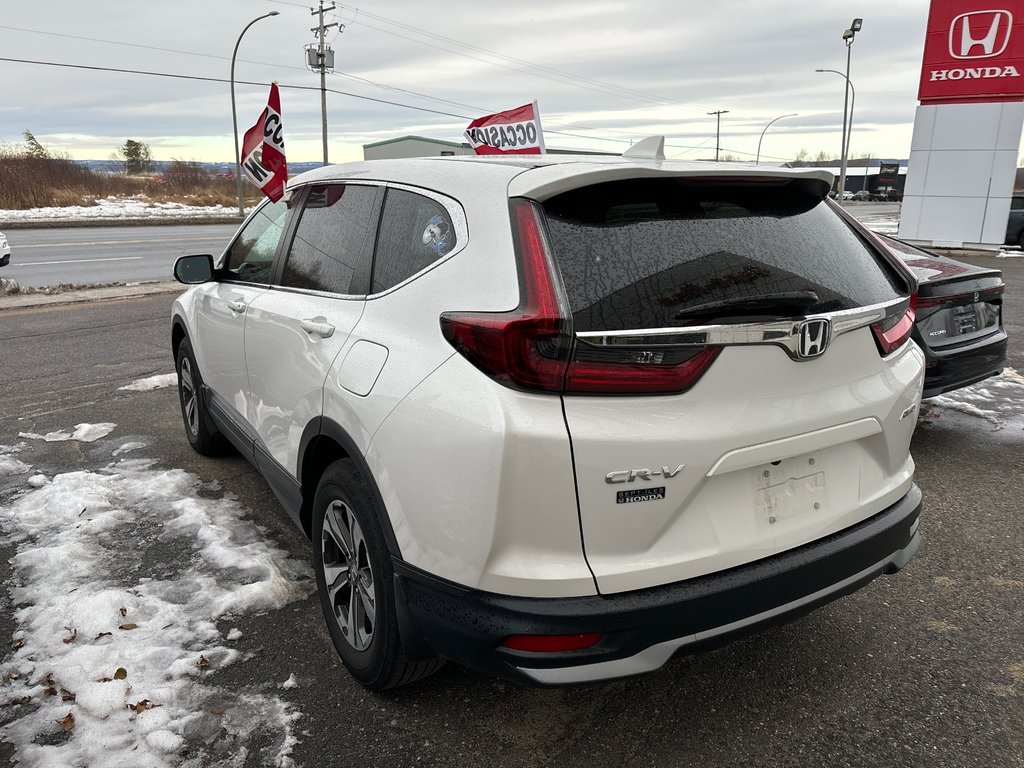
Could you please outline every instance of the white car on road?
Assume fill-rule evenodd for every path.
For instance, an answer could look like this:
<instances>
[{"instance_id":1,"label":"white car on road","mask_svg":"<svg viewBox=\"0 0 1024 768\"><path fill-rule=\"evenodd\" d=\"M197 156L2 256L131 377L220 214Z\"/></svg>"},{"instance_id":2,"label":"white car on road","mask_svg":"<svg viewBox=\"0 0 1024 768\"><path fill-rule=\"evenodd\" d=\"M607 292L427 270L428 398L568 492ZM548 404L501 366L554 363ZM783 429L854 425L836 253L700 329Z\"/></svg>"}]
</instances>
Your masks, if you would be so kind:
<instances>
[{"instance_id":1,"label":"white car on road","mask_svg":"<svg viewBox=\"0 0 1024 768\"><path fill-rule=\"evenodd\" d=\"M4 233L0 232L0 266L5 266L9 264L11 256L11 249L7 238Z\"/></svg>"},{"instance_id":2,"label":"white car on road","mask_svg":"<svg viewBox=\"0 0 1024 768\"><path fill-rule=\"evenodd\" d=\"M311 539L320 599L334 645L352 676L372 689L401 685L433 672L444 658L511 679L549 686L604 680L655 670L669 659L799 615L905 566L917 547L920 501L909 447L922 392L923 354L911 341L915 281L893 254L826 200L832 175L816 169L742 168L647 159L543 155L494 160L468 157L376 161L318 169L292 179L286 199L255 210L222 257L184 256L175 266L179 280L196 284L173 304L172 335L186 435L198 452L211 455L229 441L262 471L284 507Z\"/></svg>"}]
</instances>

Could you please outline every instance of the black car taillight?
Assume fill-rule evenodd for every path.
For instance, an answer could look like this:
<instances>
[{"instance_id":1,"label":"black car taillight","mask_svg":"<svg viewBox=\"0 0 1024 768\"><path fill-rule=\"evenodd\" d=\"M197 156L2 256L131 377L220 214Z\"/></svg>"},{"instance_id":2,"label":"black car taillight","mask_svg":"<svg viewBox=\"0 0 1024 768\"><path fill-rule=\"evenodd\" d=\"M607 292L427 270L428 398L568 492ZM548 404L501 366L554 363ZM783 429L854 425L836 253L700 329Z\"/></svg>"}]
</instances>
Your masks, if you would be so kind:
<instances>
[{"instance_id":1,"label":"black car taillight","mask_svg":"<svg viewBox=\"0 0 1024 768\"><path fill-rule=\"evenodd\" d=\"M555 279L556 271L538 205L520 198L511 202L515 249L520 271L520 305L513 311L498 313L445 312L440 319L443 335L453 347L484 373L504 385L532 391L602 394L680 393L692 387L719 353L717 348L684 348L653 351L634 347L605 347L574 341L566 300Z\"/></svg>"},{"instance_id":2,"label":"black car taillight","mask_svg":"<svg viewBox=\"0 0 1024 768\"><path fill-rule=\"evenodd\" d=\"M910 296L908 304L900 304L890 310L885 319L871 325L877 344L882 355L886 356L897 350L910 339L916 315L917 297L916 292Z\"/></svg>"},{"instance_id":3,"label":"black car taillight","mask_svg":"<svg viewBox=\"0 0 1024 768\"><path fill-rule=\"evenodd\" d=\"M969 291L964 293L923 297L918 298L916 307L921 309L929 307L973 302L975 295L979 296L978 301L994 301L1000 298L1005 290L1005 285L1000 285L984 289L980 291Z\"/></svg>"}]
</instances>

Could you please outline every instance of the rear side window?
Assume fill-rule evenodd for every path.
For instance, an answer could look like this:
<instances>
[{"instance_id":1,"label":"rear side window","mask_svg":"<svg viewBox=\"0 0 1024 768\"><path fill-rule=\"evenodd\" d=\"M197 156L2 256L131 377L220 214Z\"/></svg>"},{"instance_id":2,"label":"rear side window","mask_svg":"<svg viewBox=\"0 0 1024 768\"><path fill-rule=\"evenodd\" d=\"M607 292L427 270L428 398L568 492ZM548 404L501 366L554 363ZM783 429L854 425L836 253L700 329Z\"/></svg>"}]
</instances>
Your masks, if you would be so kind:
<instances>
[{"instance_id":1,"label":"rear side window","mask_svg":"<svg viewBox=\"0 0 1024 768\"><path fill-rule=\"evenodd\" d=\"M377 242L371 293L380 293L400 283L453 251L457 243L456 233L446 208L437 201L419 194L399 189L389 189L385 200Z\"/></svg>"},{"instance_id":2,"label":"rear side window","mask_svg":"<svg viewBox=\"0 0 1024 768\"><path fill-rule=\"evenodd\" d=\"M331 184L314 186L309 189L290 249L281 282L282 286L350 295L360 290L353 280L368 270L371 248L368 236L377 192L375 187L356 185Z\"/></svg>"},{"instance_id":3,"label":"rear side window","mask_svg":"<svg viewBox=\"0 0 1024 768\"><path fill-rule=\"evenodd\" d=\"M822 201L817 181L707 183L683 179L640 179L605 183L574 190L550 199L544 206L556 261L560 269L577 331L621 330L769 319L781 316L816 313L855 308L898 298L904 291L897 275ZM788 304L776 312L764 305L775 297ZM716 316L714 307L730 307ZM741 309L748 298L750 310Z\"/></svg>"}]
</instances>

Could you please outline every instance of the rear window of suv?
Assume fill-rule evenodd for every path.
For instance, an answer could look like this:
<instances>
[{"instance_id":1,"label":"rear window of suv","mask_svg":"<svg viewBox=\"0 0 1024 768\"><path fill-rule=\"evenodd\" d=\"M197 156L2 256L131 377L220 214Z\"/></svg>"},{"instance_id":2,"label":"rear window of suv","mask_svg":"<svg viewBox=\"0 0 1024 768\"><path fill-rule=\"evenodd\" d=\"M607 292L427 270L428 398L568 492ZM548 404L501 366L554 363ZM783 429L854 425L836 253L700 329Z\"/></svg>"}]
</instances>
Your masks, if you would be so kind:
<instances>
[{"instance_id":1,"label":"rear window of suv","mask_svg":"<svg viewBox=\"0 0 1024 768\"><path fill-rule=\"evenodd\" d=\"M618 181L588 186L553 197L544 204L554 254L563 278L576 331L603 331L680 326L721 322L743 322L777 316L762 306L741 316L733 309L717 319L706 311L687 316L696 307L783 295L789 298L788 316L792 316L792 296L809 297L799 314L836 311L885 302L904 295L900 279L822 199L815 181L714 182L661 178Z\"/></svg>"}]
</instances>

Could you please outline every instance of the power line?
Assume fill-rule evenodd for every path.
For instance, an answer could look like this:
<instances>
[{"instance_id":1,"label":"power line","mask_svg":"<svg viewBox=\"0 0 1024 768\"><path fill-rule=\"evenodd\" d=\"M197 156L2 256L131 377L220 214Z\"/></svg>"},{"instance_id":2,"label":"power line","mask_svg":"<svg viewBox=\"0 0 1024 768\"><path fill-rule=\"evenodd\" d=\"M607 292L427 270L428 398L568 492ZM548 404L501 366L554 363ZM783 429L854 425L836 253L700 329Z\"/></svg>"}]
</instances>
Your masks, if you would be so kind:
<instances>
[{"instance_id":1,"label":"power line","mask_svg":"<svg viewBox=\"0 0 1024 768\"><path fill-rule=\"evenodd\" d=\"M412 39L374 26L359 19L358 15L366 16L376 21L394 26L411 33L477 52L516 65L508 68L531 71L534 75L549 79L553 76L561 82L574 81L569 84L606 93L614 90L618 95L643 101L678 107L693 111L702 111L703 108L674 102L653 94L578 75L541 64L499 53L495 51L439 34L352 6L342 5L340 7L358 14L349 22L361 25L431 47L440 47L427 41ZM472 58L501 66L508 66L492 61L488 61L469 56ZM458 55L466 55L446 48L440 48Z\"/></svg>"},{"instance_id":2,"label":"power line","mask_svg":"<svg viewBox=\"0 0 1024 768\"><path fill-rule=\"evenodd\" d=\"M0 29L4 29L33 34L142 49L225 61L229 61L230 57L206 53L77 35L66 34L6 25L0 25ZM592 140L624 142L635 140L638 133L549 121L548 133ZM333 75L365 84L371 87L406 94L431 102L469 109L479 113L494 112L495 108L468 104L439 97L413 90L378 82L350 73L334 70ZM463 119L473 118L437 110L422 109L411 105L383 100L376 100L380 102ZM305 68L251 60L237 59L243 63L304 72ZM621 140L604 136L583 135L571 132L580 130L625 137ZM279 4L303 8L307 6L282 0L271 0ZM331 92L358 98L374 99L343 91L331 90ZM558 126L569 129L570 132L553 130L550 126ZM143 73L137 71L106 68L111 71ZM692 151L701 148L702 144L686 149ZM153 72L153 76L171 76ZM50 62L37 62L45 65ZM298 86L280 86L291 88Z\"/></svg>"},{"instance_id":3,"label":"power line","mask_svg":"<svg viewBox=\"0 0 1024 768\"><path fill-rule=\"evenodd\" d=\"M180 80L230 84L230 79L222 78L134 69L75 64L59 62L34 60L11 57L0 57L0 61L41 66L123 74L130 74ZM326 88L327 92L360 100L408 109L416 111L469 121L475 118L466 115L393 101L331 88ZM612 142L623 144L628 140L597 136L590 136L564 131L545 129L549 133L588 140ZM279 88L292 90L319 91L319 86L311 86L279 84ZM270 82L235 80L236 84L269 87ZM673 145L665 145L671 148L691 150L703 148L701 146ZM723 148L733 153L753 156L753 153ZM765 155L769 159L785 160L789 158L779 158Z\"/></svg>"}]
</instances>

